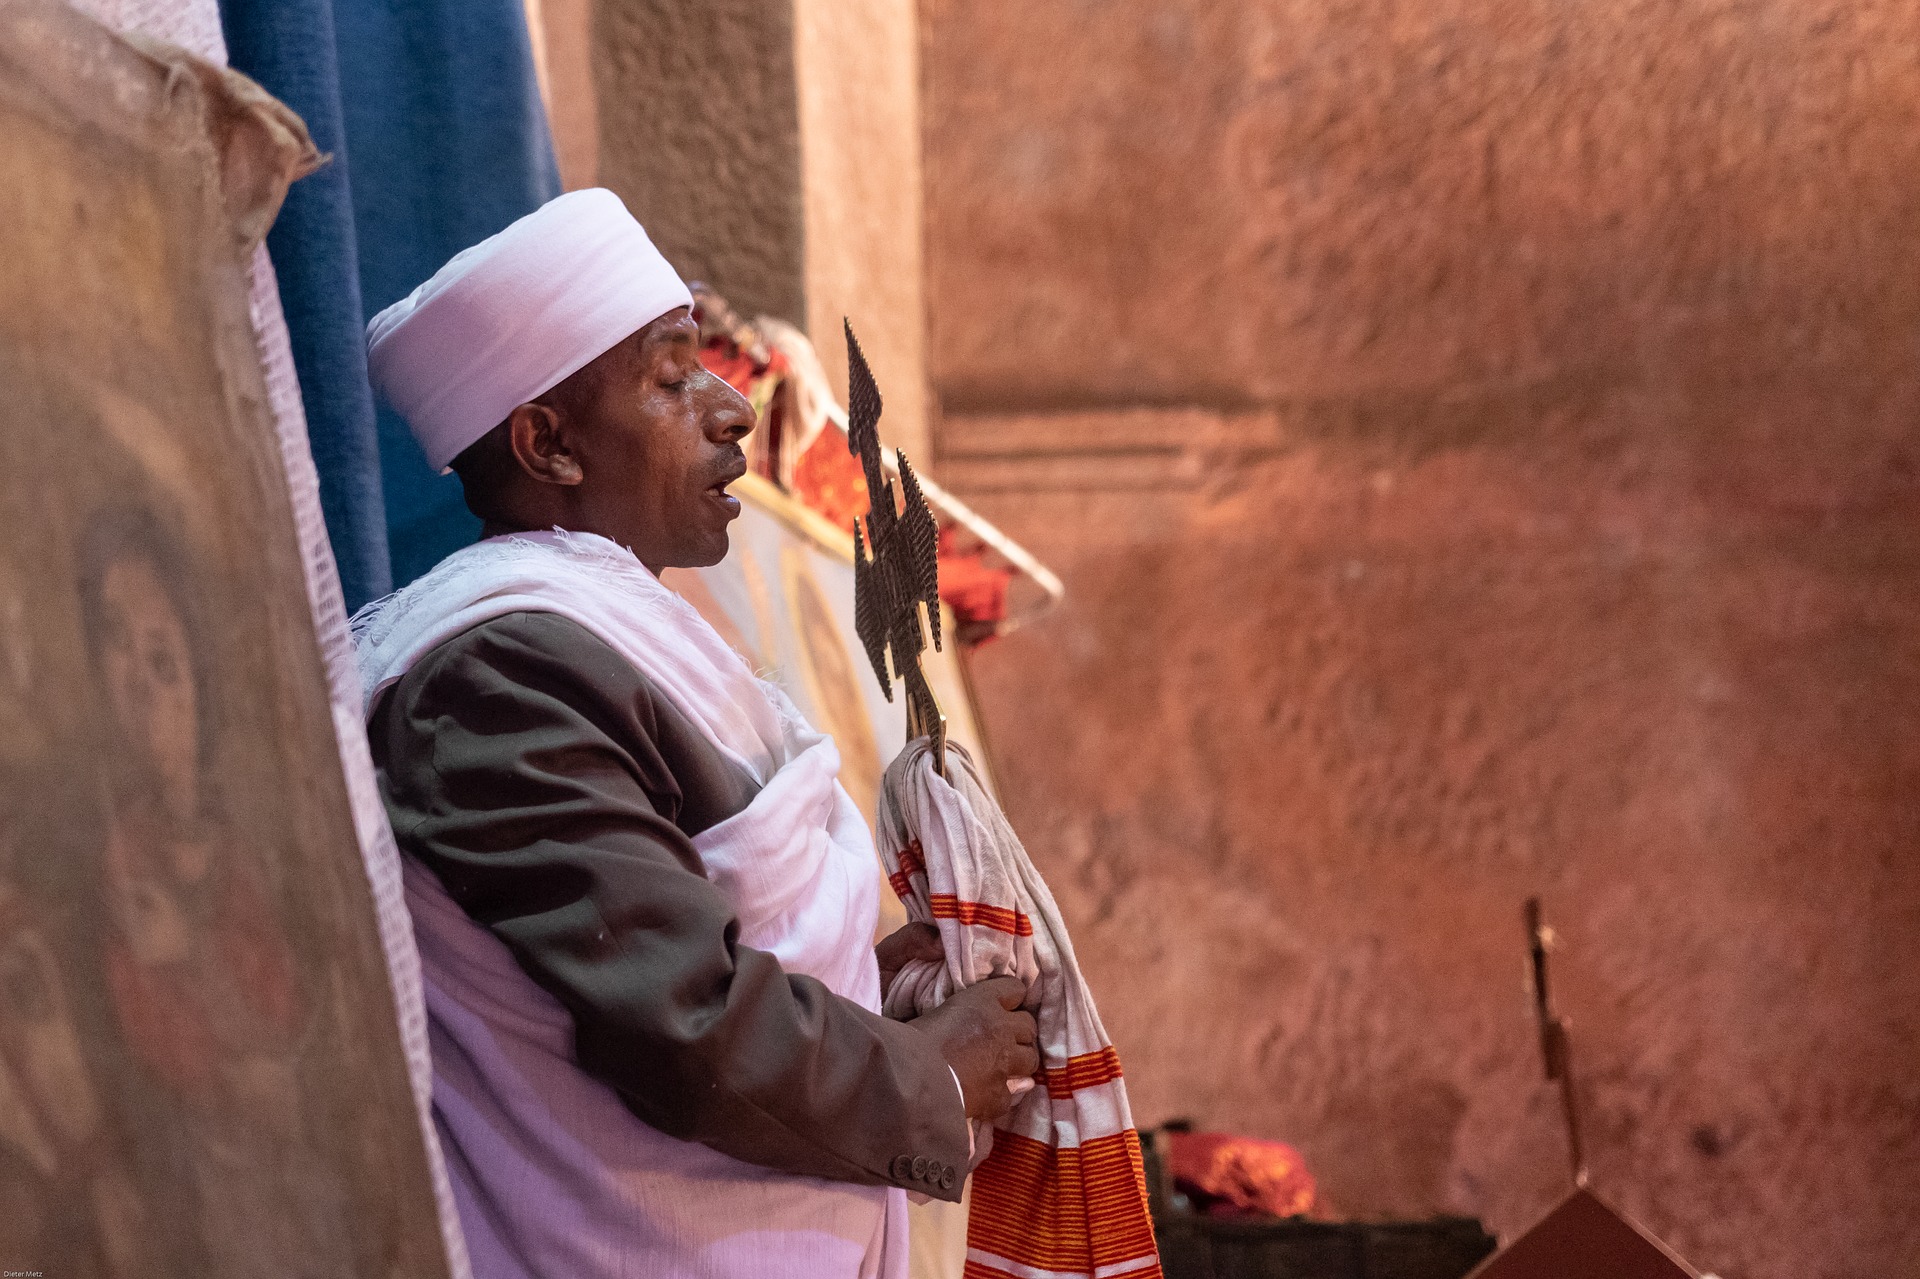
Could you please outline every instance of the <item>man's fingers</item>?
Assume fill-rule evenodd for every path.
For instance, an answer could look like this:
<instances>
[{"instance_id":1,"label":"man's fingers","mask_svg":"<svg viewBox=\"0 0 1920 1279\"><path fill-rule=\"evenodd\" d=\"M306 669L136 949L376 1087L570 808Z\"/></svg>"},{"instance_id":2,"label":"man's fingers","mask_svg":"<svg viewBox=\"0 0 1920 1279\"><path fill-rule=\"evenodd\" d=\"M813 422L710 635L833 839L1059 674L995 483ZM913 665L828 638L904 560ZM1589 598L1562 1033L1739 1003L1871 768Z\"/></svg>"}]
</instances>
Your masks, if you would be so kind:
<instances>
[{"instance_id":1,"label":"man's fingers","mask_svg":"<svg viewBox=\"0 0 1920 1279\"><path fill-rule=\"evenodd\" d=\"M1029 1045L1022 1045L1012 1054L1007 1066L1007 1076L1011 1079L1033 1076L1039 1068L1040 1058L1036 1049Z\"/></svg>"},{"instance_id":2,"label":"man's fingers","mask_svg":"<svg viewBox=\"0 0 1920 1279\"><path fill-rule=\"evenodd\" d=\"M938 930L932 924L921 922L908 924L889 935L875 946L876 957L883 968L897 969L913 959L940 960L944 954Z\"/></svg>"},{"instance_id":3,"label":"man's fingers","mask_svg":"<svg viewBox=\"0 0 1920 1279\"><path fill-rule=\"evenodd\" d=\"M1015 1019L1014 1032L1015 1042L1022 1045L1031 1045L1035 1043L1037 1035L1037 1025L1032 1014L1021 1011L1017 1011L1012 1014Z\"/></svg>"},{"instance_id":4,"label":"man's fingers","mask_svg":"<svg viewBox=\"0 0 1920 1279\"><path fill-rule=\"evenodd\" d=\"M1010 976L1003 976L989 979L980 983L980 987L988 989L1005 1010L1010 1011L1018 1009L1025 999L1027 991L1026 985L1017 978Z\"/></svg>"}]
</instances>

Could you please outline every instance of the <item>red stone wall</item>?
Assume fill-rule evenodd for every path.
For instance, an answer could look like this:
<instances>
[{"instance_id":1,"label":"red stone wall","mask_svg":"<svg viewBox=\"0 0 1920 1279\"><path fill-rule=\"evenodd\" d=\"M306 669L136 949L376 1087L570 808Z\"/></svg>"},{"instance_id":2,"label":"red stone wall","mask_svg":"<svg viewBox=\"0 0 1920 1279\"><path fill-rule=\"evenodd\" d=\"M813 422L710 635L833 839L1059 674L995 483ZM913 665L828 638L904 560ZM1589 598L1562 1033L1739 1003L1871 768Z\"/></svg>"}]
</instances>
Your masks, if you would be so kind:
<instances>
[{"instance_id":1,"label":"red stone wall","mask_svg":"<svg viewBox=\"0 0 1920 1279\"><path fill-rule=\"evenodd\" d=\"M1058 892L1148 1124L1176 1115L1298 1143L1340 1211L1360 1215L1471 1212L1505 1233L1526 1227L1564 1186L1564 1151L1523 988L1522 899L1539 891L1563 937L1558 992L1574 1023L1597 1186L1724 1279L1920 1276L1920 6L1913 1L1217 0L924 0L930 368L941 408L938 475L1063 573L1070 601L1051 621L981 652L973 666L1010 811Z\"/></svg>"}]
</instances>

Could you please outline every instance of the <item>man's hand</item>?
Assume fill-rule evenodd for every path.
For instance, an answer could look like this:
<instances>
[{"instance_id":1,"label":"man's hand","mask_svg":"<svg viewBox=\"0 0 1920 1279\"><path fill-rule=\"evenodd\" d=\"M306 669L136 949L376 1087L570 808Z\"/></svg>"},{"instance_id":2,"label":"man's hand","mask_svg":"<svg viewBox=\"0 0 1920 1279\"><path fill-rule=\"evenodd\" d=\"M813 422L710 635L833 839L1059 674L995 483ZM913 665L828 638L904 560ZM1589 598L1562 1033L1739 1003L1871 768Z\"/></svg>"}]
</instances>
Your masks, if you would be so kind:
<instances>
[{"instance_id":1,"label":"man's hand","mask_svg":"<svg viewBox=\"0 0 1920 1279\"><path fill-rule=\"evenodd\" d=\"M932 1036L960 1080L967 1117L991 1120L1008 1111L1016 1098L1006 1087L1011 1080L1031 1077L1039 1067L1034 1016L1018 1008L1027 995L1026 984L1011 976L990 978L956 993L939 1007L909 1022Z\"/></svg>"},{"instance_id":2,"label":"man's hand","mask_svg":"<svg viewBox=\"0 0 1920 1279\"><path fill-rule=\"evenodd\" d=\"M879 968L881 996L883 1000L895 977L908 962L918 959L940 962L944 961L944 950L938 929L934 924L913 921L895 931L875 946L875 955Z\"/></svg>"}]
</instances>

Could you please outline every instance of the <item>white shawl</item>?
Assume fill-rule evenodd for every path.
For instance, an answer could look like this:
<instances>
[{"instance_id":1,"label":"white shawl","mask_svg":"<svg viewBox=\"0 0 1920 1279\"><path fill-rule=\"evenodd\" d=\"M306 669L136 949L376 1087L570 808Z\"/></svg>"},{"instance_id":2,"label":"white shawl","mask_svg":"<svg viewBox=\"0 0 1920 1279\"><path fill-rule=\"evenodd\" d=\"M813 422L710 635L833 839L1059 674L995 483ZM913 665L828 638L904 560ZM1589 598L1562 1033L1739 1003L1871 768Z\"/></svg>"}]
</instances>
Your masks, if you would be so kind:
<instances>
[{"instance_id":1,"label":"white shawl","mask_svg":"<svg viewBox=\"0 0 1920 1279\"><path fill-rule=\"evenodd\" d=\"M667 1136L630 1114L610 1089L574 1065L570 1015L517 966L504 944L453 904L432 874L408 859L405 879L425 976L434 1064L434 1113L478 1279L832 1276L894 1279L906 1271L904 1192L776 1173ZM840 758L831 740L810 728L781 691L758 678L692 607L660 583L631 553L602 537L557 531L493 538L451 555L423 579L362 611L354 620L366 705L434 647L482 622L514 612L548 612L573 620L614 649L763 788L745 810L694 838L704 869L738 915L742 941L875 1012L880 1005L872 946L878 908L874 850L866 825L837 779Z\"/></svg>"}]
</instances>

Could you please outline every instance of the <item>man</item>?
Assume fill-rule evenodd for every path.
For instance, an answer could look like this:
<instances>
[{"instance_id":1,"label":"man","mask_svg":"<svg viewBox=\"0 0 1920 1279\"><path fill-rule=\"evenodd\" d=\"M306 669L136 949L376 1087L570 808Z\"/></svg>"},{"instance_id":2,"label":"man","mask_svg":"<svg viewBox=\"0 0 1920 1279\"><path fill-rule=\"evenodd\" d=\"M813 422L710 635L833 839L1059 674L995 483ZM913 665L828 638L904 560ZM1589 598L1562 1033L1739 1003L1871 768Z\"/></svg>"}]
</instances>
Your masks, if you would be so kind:
<instances>
[{"instance_id":1,"label":"man","mask_svg":"<svg viewBox=\"0 0 1920 1279\"><path fill-rule=\"evenodd\" d=\"M476 1276L878 1276L904 1273L906 1191L957 1200L970 1156L969 1119L999 1115L1038 1063L1023 985L1009 977L979 984L911 1023L877 1016L885 972L941 951L930 929L900 932L874 948L878 876L869 832L836 780L836 751L656 578L661 568L713 565L725 555L752 414L746 400L702 367L686 288L612 192L569 193L460 256L368 327L374 383L407 418L430 461L457 472L486 537L355 619L374 759L400 847L428 996L436 1123Z\"/></svg>"}]
</instances>

